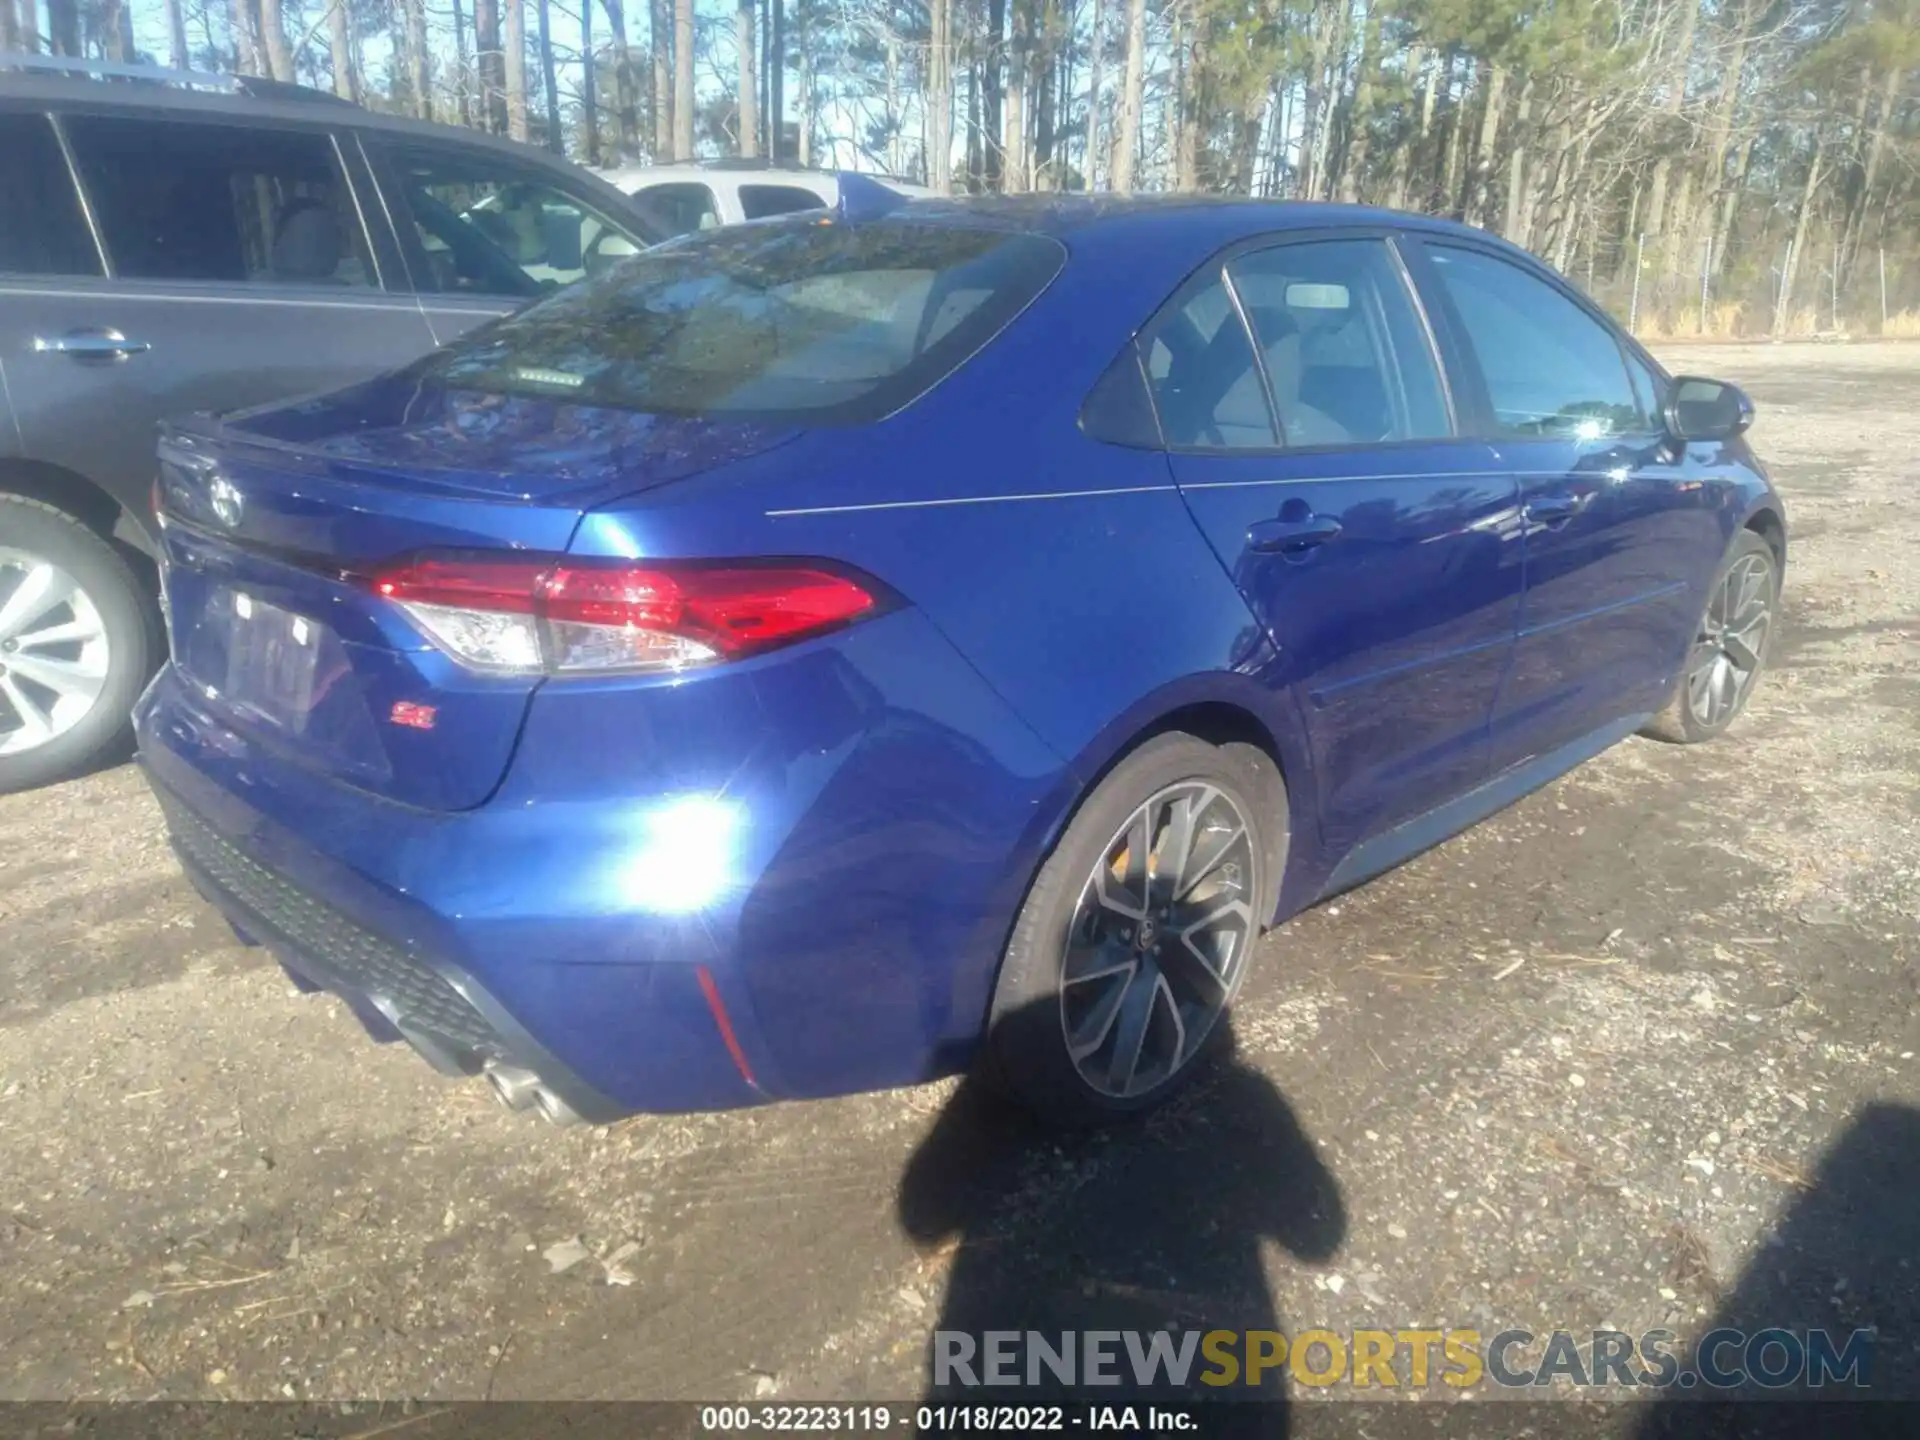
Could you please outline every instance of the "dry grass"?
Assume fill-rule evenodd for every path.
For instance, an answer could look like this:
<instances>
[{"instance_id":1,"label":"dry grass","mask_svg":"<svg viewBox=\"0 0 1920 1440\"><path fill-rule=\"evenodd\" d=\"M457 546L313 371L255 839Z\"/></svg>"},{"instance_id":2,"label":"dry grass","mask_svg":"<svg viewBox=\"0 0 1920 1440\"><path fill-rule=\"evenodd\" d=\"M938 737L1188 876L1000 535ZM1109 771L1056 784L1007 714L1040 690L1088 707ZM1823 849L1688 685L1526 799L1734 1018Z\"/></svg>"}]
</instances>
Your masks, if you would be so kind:
<instances>
[{"instance_id":1,"label":"dry grass","mask_svg":"<svg viewBox=\"0 0 1920 1440\"><path fill-rule=\"evenodd\" d=\"M1920 339L1920 310L1909 309L1890 315L1880 327L1879 333L1882 338L1895 339Z\"/></svg>"}]
</instances>

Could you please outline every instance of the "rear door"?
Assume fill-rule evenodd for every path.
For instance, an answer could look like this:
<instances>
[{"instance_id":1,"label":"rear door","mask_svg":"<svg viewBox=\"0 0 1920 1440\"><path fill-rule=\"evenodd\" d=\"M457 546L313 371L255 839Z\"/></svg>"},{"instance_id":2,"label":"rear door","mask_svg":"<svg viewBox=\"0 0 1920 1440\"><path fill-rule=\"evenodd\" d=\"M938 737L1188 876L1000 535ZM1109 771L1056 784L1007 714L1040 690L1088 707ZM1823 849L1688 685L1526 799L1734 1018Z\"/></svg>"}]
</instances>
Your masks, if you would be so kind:
<instances>
[{"instance_id":1,"label":"rear door","mask_svg":"<svg viewBox=\"0 0 1920 1440\"><path fill-rule=\"evenodd\" d=\"M104 267L50 118L37 110L0 110L0 192L7 200L0 208L0 456L18 455L22 447L21 429L8 399L15 384L25 387L29 373L42 363L34 345L49 296L101 278Z\"/></svg>"},{"instance_id":2,"label":"rear door","mask_svg":"<svg viewBox=\"0 0 1920 1440\"><path fill-rule=\"evenodd\" d=\"M1514 486L1479 441L1458 437L1433 340L1390 237L1382 233L1298 239L1238 253L1196 277L1143 337L1144 357L1178 482L1188 505L1278 651L1275 680L1294 687L1311 734L1328 847L1340 851L1469 789L1485 776L1490 707L1511 648L1520 582Z\"/></svg>"},{"instance_id":3,"label":"rear door","mask_svg":"<svg viewBox=\"0 0 1920 1440\"><path fill-rule=\"evenodd\" d=\"M203 409L233 409L346 384L420 355L433 343L417 305L405 288L390 289L391 245L363 224L360 191L351 183L334 135L324 126L284 126L141 112L68 110L53 116L57 144L71 160L98 247L84 273L10 282L5 307L7 382L19 417L21 448L32 458L64 466L97 481L142 516L154 474L155 426L160 419ZM30 143L45 153L45 119L37 116Z\"/></svg>"},{"instance_id":4,"label":"rear door","mask_svg":"<svg viewBox=\"0 0 1920 1440\"><path fill-rule=\"evenodd\" d=\"M572 185L563 170L501 155L491 147L368 134L362 145L384 189L428 323L438 344L638 252L649 244L629 219L595 202L586 186Z\"/></svg>"},{"instance_id":5,"label":"rear door","mask_svg":"<svg viewBox=\"0 0 1920 1440\"><path fill-rule=\"evenodd\" d=\"M1712 572L1723 540L1707 490L1688 474L1630 379L1623 348L1612 328L1543 272L1487 248L1429 238L1425 243L1434 306L1446 308L1462 336L1469 361L1460 387L1480 410L1479 426L1503 464L1517 475L1524 518L1525 592L1513 666L1495 708L1493 764L1502 769L1571 743L1626 717L1657 709L1704 603L1699 584Z\"/></svg>"}]
</instances>

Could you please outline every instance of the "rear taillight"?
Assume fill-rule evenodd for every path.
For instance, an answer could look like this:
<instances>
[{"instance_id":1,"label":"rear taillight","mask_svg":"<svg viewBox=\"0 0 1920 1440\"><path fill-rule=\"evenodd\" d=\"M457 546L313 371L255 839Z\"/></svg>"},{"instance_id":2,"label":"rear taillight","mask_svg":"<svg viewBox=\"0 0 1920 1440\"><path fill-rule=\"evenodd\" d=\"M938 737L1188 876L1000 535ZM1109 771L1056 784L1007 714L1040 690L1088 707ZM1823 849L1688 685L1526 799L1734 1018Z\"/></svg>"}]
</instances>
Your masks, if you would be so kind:
<instances>
[{"instance_id":1,"label":"rear taillight","mask_svg":"<svg viewBox=\"0 0 1920 1440\"><path fill-rule=\"evenodd\" d=\"M370 576L372 589L397 603L441 648L471 667L522 674L676 670L734 659L817 635L872 613L880 606L876 588L819 561L737 565L603 561L587 558L446 552L407 557Z\"/></svg>"}]
</instances>

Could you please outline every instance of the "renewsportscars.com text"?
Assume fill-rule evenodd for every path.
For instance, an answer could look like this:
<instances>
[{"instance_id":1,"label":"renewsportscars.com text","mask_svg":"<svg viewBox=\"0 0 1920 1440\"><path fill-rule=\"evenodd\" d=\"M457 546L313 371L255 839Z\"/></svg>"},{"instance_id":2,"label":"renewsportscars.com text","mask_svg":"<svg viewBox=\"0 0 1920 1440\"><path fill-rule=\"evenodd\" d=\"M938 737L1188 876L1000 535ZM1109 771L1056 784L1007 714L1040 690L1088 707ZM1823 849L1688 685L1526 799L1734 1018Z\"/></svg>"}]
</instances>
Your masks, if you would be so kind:
<instances>
[{"instance_id":1,"label":"renewsportscars.com text","mask_svg":"<svg viewBox=\"0 0 1920 1440\"><path fill-rule=\"evenodd\" d=\"M1502 1386L1513 1389L1555 1386L1708 1389L1869 1387L1872 1332L1714 1329L1687 1354L1676 1332L1657 1328L1636 1336L1617 1330L1532 1332L1513 1328L1487 1337L1472 1329L1380 1329L1277 1331L937 1331L933 1338L933 1384L941 1388L1046 1386L1155 1388L1260 1387L1287 1382L1313 1387L1398 1388Z\"/></svg>"}]
</instances>

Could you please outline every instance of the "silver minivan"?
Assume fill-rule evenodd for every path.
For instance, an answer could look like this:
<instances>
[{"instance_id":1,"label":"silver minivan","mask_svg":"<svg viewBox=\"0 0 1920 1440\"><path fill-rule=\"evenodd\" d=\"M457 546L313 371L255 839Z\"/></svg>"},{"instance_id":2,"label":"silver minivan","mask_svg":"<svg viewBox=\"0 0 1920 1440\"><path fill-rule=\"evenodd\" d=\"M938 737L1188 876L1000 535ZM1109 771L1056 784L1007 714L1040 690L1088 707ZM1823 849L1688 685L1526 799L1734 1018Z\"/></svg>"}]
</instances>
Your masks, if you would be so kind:
<instances>
[{"instance_id":1,"label":"silver minivan","mask_svg":"<svg viewBox=\"0 0 1920 1440\"><path fill-rule=\"evenodd\" d=\"M467 130L375 114L322 93L270 82L29 56L0 56L0 793L72 774L121 744L128 711L164 649L154 578L151 491L156 421L195 410L228 410L340 386L408 361L480 323L667 235L638 202L550 153Z\"/></svg>"}]
</instances>

